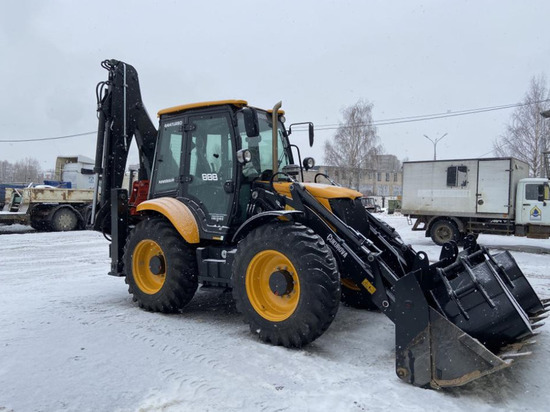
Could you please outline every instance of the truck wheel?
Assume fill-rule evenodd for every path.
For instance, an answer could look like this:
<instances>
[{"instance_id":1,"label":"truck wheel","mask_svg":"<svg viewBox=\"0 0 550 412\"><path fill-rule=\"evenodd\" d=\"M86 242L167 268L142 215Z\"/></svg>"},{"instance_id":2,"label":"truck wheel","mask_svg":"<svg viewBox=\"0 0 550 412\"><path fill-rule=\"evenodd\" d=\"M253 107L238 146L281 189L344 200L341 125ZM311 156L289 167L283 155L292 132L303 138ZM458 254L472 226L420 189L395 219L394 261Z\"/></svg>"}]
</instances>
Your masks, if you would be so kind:
<instances>
[{"instance_id":1,"label":"truck wheel","mask_svg":"<svg viewBox=\"0 0 550 412\"><path fill-rule=\"evenodd\" d=\"M61 208L56 211L53 216L50 223L53 231L71 231L77 228L78 224L78 219L74 211L68 208Z\"/></svg>"},{"instance_id":2,"label":"truck wheel","mask_svg":"<svg viewBox=\"0 0 550 412\"><path fill-rule=\"evenodd\" d=\"M341 279L342 289L341 300L344 305L358 309L378 310L377 306L373 303L369 293L362 289L358 286L352 281L348 279Z\"/></svg>"},{"instance_id":3,"label":"truck wheel","mask_svg":"<svg viewBox=\"0 0 550 412\"><path fill-rule=\"evenodd\" d=\"M299 224L285 223L274 223L257 228L239 243L233 267L233 294L237 308L243 315L253 333L258 333L262 341L287 347L300 347L316 339L330 326L337 312L340 298L340 282L334 257L323 239L308 228Z\"/></svg>"},{"instance_id":4,"label":"truck wheel","mask_svg":"<svg viewBox=\"0 0 550 412\"><path fill-rule=\"evenodd\" d=\"M126 276L125 280L129 287L129 292L141 308L150 311L168 313L177 312L191 300L195 293L198 285L197 275L198 269L194 249L187 244L169 222L161 218L152 218L139 222L132 232L125 246L123 261Z\"/></svg>"},{"instance_id":5,"label":"truck wheel","mask_svg":"<svg viewBox=\"0 0 550 412\"><path fill-rule=\"evenodd\" d=\"M456 225L452 221L446 220L439 220L433 224L430 231L430 235L433 242L440 246L449 241L453 240L457 242L461 239L460 233Z\"/></svg>"}]
</instances>

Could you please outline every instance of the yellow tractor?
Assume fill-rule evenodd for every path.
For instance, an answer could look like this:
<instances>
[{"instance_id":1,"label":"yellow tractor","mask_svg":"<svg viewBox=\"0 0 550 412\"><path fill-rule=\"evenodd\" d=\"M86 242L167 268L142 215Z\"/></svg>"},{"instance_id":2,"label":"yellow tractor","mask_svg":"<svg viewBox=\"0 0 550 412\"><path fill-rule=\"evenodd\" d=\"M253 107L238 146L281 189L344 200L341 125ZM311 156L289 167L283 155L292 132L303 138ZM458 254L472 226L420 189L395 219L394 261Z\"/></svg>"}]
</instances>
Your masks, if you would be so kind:
<instances>
[{"instance_id":1,"label":"yellow tractor","mask_svg":"<svg viewBox=\"0 0 550 412\"><path fill-rule=\"evenodd\" d=\"M286 126L280 102L269 111L253 107L243 100L228 100L184 105L160 110L158 131L153 125L142 103L137 72L130 64L110 59L101 64L109 73L108 80L97 84L99 126L95 169L97 185L91 227L110 236L111 275L124 276L136 303L146 310L168 313L180 311L193 297L199 284L231 289L237 306L250 328L263 341L287 347L302 347L322 335L332 323L341 301L353 306L380 310L396 324L396 371L399 378L416 386L437 388L460 385L510 365L530 341L549 303L539 299L508 251L494 256L478 245L473 237L466 238L462 252L454 242L444 244L439 261L430 265L427 255L404 243L395 230L367 212L359 192L332 184L304 183L303 174L314 166L313 158L302 158L298 147L288 141L294 125ZM141 162L138 175L128 188L122 187L130 144L135 139ZM306 123L310 141L313 145L313 124Z\"/></svg>"}]
</instances>

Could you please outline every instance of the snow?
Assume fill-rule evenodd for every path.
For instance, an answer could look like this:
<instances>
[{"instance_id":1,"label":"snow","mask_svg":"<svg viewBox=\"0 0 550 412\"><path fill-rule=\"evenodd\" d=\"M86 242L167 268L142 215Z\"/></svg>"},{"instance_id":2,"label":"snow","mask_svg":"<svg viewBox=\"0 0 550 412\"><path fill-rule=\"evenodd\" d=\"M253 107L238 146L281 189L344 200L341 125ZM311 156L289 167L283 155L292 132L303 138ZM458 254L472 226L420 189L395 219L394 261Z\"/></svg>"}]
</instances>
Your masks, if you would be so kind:
<instances>
[{"instance_id":1,"label":"snow","mask_svg":"<svg viewBox=\"0 0 550 412\"><path fill-rule=\"evenodd\" d=\"M440 390L423 390L401 382L394 372L394 325L383 314L341 307L332 325L324 335L303 350L293 350L262 344L248 329L235 309L229 294L215 289L200 290L180 315L164 315L142 311L133 303L123 279L107 276L110 266L107 241L96 232L38 233L15 226L0 226L0 411L385 411L389 410L440 411L546 410L550 397L544 382L550 367L549 325L543 326L531 356L517 361L512 367L459 388ZM481 235L478 242L496 248L509 247L541 298L550 298L549 241ZM380 215L417 249L426 251L432 261L438 258L439 248L420 232L412 232L403 215ZM517 251L527 247L529 253Z\"/></svg>"}]
</instances>

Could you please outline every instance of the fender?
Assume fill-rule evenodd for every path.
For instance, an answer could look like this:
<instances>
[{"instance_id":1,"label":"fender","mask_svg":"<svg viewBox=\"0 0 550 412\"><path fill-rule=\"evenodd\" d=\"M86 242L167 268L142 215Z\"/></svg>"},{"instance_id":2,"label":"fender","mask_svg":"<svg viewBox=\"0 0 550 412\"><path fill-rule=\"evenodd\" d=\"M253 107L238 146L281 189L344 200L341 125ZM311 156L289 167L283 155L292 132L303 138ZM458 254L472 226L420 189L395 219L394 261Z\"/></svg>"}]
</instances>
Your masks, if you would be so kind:
<instances>
[{"instance_id":1,"label":"fender","mask_svg":"<svg viewBox=\"0 0 550 412\"><path fill-rule=\"evenodd\" d=\"M257 214L246 220L237 230L234 235L232 239L232 243L235 243L245 237L249 232L258 227L273 219L280 217L290 218L294 218L294 216L303 215L303 212L298 210L271 210L273 211L268 211Z\"/></svg>"},{"instance_id":2,"label":"fender","mask_svg":"<svg viewBox=\"0 0 550 412\"><path fill-rule=\"evenodd\" d=\"M188 207L184 204L176 199L167 197L163 197L146 201L139 204L136 209L138 212L149 211L154 211L159 213L167 218L185 240L187 243L194 244L199 243L200 239L198 225L194 216Z\"/></svg>"}]
</instances>

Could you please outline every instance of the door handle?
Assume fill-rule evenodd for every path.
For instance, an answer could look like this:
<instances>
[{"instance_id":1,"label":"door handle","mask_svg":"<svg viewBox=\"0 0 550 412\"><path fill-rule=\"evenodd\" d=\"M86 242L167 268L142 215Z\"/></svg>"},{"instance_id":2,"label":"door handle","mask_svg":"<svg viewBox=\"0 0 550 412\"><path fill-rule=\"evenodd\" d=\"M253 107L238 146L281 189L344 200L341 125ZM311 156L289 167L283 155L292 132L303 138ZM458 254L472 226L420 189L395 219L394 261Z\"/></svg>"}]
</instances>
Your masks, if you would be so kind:
<instances>
[{"instance_id":1,"label":"door handle","mask_svg":"<svg viewBox=\"0 0 550 412\"><path fill-rule=\"evenodd\" d=\"M531 206L531 204L523 203L523 206Z\"/></svg>"}]
</instances>

